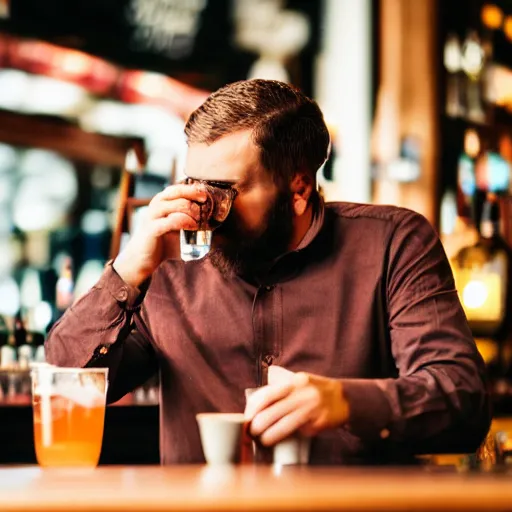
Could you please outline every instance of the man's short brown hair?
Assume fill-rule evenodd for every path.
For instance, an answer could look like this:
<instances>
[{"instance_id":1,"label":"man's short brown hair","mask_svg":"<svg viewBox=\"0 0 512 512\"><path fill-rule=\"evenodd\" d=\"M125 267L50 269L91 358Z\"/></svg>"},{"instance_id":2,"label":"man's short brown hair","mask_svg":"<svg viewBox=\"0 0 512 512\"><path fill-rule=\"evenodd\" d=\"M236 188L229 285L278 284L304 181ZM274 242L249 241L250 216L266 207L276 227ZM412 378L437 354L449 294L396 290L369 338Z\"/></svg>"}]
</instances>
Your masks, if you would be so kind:
<instances>
[{"instance_id":1,"label":"man's short brown hair","mask_svg":"<svg viewBox=\"0 0 512 512\"><path fill-rule=\"evenodd\" d=\"M245 129L252 130L252 141L260 148L262 165L272 176L276 183L290 182L297 172L304 172L314 180L317 171L327 158L329 143L329 135L321 111L316 102L309 98L297 88L282 82L271 80L254 79L235 82L225 86L210 95L203 104L191 114L185 128L188 144L199 143L211 144L223 136Z\"/></svg>"}]
</instances>

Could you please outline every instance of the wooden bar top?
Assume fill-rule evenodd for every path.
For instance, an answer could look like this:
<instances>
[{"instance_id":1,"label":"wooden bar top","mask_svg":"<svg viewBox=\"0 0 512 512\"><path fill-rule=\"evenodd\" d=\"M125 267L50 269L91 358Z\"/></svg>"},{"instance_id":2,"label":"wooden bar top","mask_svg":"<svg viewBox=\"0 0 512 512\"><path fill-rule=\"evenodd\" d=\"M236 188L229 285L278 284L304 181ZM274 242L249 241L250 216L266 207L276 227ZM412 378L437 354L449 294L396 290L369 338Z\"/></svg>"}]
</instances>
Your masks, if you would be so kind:
<instances>
[{"instance_id":1,"label":"wooden bar top","mask_svg":"<svg viewBox=\"0 0 512 512\"><path fill-rule=\"evenodd\" d=\"M92 511L96 512L131 511L157 512L172 511L260 511L265 510L288 511L379 511L458 510L471 511L494 510L512 510L512 470L500 473L458 473L454 470L419 468L334 468L250 466L226 467L199 466L147 467L101 467L89 470L44 469L34 466L0 468L0 511Z\"/></svg>"}]
</instances>

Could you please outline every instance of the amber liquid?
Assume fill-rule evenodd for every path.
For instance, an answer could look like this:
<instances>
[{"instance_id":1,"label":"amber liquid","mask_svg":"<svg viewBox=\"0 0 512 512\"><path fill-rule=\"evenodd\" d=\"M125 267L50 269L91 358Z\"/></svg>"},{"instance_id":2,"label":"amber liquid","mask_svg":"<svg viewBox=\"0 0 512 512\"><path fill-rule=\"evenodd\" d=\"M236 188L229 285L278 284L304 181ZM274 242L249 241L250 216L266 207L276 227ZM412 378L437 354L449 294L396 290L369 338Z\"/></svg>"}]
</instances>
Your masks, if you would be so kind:
<instances>
[{"instance_id":1,"label":"amber liquid","mask_svg":"<svg viewBox=\"0 0 512 512\"><path fill-rule=\"evenodd\" d=\"M98 463L101 451L104 424L105 408L103 404L86 407L61 396L55 396L47 397L50 401L49 413L50 427L44 440L43 433L43 427L41 419L42 405L40 397L35 396L33 400L34 428L35 449L38 462L41 466L47 467L68 466L95 467Z\"/></svg>"}]
</instances>

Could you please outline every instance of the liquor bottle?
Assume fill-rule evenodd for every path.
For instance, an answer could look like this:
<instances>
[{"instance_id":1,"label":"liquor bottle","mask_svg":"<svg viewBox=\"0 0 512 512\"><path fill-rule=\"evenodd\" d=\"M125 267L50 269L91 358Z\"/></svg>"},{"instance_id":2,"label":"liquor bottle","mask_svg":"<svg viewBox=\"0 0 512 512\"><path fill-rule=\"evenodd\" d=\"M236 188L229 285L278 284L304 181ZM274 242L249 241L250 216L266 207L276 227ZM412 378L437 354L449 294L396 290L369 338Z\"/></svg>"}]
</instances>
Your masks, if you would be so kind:
<instances>
[{"instance_id":1,"label":"liquor bottle","mask_svg":"<svg viewBox=\"0 0 512 512\"><path fill-rule=\"evenodd\" d=\"M0 317L0 346L4 346L7 342L9 332L7 324L3 316L1 314Z\"/></svg>"},{"instance_id":2,"label":"liquor bottle","mask_svg":"<svg viewBox=\"0 0 512 512\"><path fill-rule=\"evenodd\" d=\"M16 366L17 362L17 358L16 343L14 334L10 333L7 337L6 343L0 347L0 368L5 369L11 369Z\"/></svg>"},{"instance_id":3,"label":"liquor bottle","mask_svg":"<svg viewBox=\"0 0 512 512\"><path fill-rule=\"evenodd\" d=\"M466 83L466 88L467 108L466 117L470 120L476 123L484 123L486 120L486 113L483 107L482 100L482 77L483 79L486 63L486 56L485 49L478 34L472 30L467 36L461 48L461 68L467 76Z\"/></svg>"},{"instance_id":4,"label":"liquor bottle","mask_svg":"<svg viewBox=\"0 0 512 512\"><path fill-rule=\"evenodd\" d=\"M37 333L37 336L34 336L34 340L35 352L34 361L37 363L42 363L46 362L45 351L44 343L45 339L44 335L41 333Z\"/></svg>"},{"instance_id":5,"label":"liquor bottle","mask_svg":"<svg viewBox=\"0 0 512 512\"><path fill-rule=\"evenodd\" d=\"M476 131L471 129L466 131L464 135L464 148L459 158L457 166L457 207L458 215L469 222L473 216L474 197L476 188L475 159L481 154L481 143L479 135Z\"/></svg>"},{"instance_id":6,"label":"liquor bottle","mask_svg":"<svg viewBox=\"0 0 512 512\"><path fill-rule=\"evenodd\" d=\"M23 369L28 368L29 364L33 360L34 350L32 344L32 337L28 337L24 321L22 317L21 310L19 310L15 317L14 324L14 336L17 353L18 366Z\"/></svg>"},{"instance_id":7,"label":"liquor bottle","mask_svg":"<svg viewBox=\"0 0 512 512\"><path fill-rule=\"evenodd\" d=\"M452 265L455 281L469 325L488 366L494 393L498 395L509 394L512 390L512 382L508 382L508 345L511 337L510 302L512 251L502 237L500 227L500 210L498 198L494 193L488 193L482 209L479 238L476 244L462 249L452 261Z\"/></svg>"},{"instance_id":8,"label":"liquor bottle","mask_svg":"<svg viewBox=\"0 0 512 512\"><path fill-rule=\"evenodd\" d=\"M34 323L28 320L26 323L26 344L18 348L19 358L19 363L20 367L25 368L32 362L39 362L37 363L45 362L44 351L44 347L45 335L35 327Z\"/></svg>"},{"instance_id":9,"label":"liquor bottle","mask_svg":"<svg viewBox=\"0 0 512 512\"><path fill-rule=\"evenodd\" d=\"M55 301L57 310L61 313L65 311L72 304L74 296L74 285L72 267L72 260L70 256L65 256L62 261L59 276L56 285L56 297Z\"/></svg>"},{"instance_id":10,"label":"liquor bottle","mask_svg":"<svg viewBox=\"0 0 512 512\"><path fill-rule=\"evenodd\" d=\"M464 107L461 100L461 92L460 73L462 69L461 62L462 54L460 41L456 35L450 34L445 42L443 59L445 67L447 71L447 80L446 103L445 110L447 115L451 117L458 117L464 115Z\"/></svg>"},{"instance_id":11,"label":"liquor bottle","mask_svg":"<svg viewBox=\"0 0 512 512\"><path fill-rule=\"evenodd\" d=\"M17 393L17 379L16 370L18 366L17 359L17 355L15 335L12 331L8 336L7 343L0 348L0 367L3 371L1 386L1 401L11 402L11 403L15 401Z\"/></svg>"}]
</instances>

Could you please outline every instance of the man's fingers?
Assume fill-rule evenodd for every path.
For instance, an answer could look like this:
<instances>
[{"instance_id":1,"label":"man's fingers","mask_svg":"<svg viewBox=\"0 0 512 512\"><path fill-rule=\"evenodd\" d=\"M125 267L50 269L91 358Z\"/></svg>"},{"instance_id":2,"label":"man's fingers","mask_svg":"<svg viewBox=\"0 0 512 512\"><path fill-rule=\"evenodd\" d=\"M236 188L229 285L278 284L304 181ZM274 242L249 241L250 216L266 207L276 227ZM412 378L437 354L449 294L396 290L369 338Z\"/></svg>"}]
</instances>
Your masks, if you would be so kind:
<instances>
[{"instance_id":1,"label":"man's fingers","mask_svg":"<svg viewBox=\"0 0 512 512\"><path fill-rule=\"evenodd\" d=\"M207 200L207 195L202 185L194 184L178 184L167 187L156 195L159 199L170 200L181 198L188 199L192 201L203 202Z\"/></svg>"},{"instance_id":2,"label":"man's fingers","mask_svg":"<svg viewBox=\"0 0 512 512\"><path fill-rule=\"evenodd\" d=\"M275 402L288 396L293 389L293 385L289 383L286 384L269 386L265 386L259 389L251 395L247 401L247 405L245 411L245 416L247 421L251 421L258 413L268 407Z\"/></svg>"},{"instance_id":3,"label":"man's fingers","mask_svg":"<svg viewBox=\"0 0 512 512\"><path fill-rule=\"evenodd\" d=\"M300 404L300 398L295 394L291 394L283 399L275 402L259 412L255 415L251 422L251 434L257 437L259 436L282 418L298 408Z\"/></svg>"},{"instance_id":4,"label":"man's fingers","mask_svg":"<svg viewBox=\"0 0 512 512\"><path fill-rule=\"evenodd\" d=\"M155 219L151 222L151 226L154 236L159 237L169 232L184 229L193 230L197 229L197 222L187 215L182 213L174 213L166 217Z\"/></svg>"},{"instance_id":5,"label":"man's fingers","mask_svg":"<svg viewBox=\"0 0 512 512\"><path fill-rule=\"evenodd\" d=\"M309 421L307 411L302 409L298 409L283 417L266 430L259 438L260 442L266 446L272 446L293 434Z\"/></svg>"},{"instance_id":6,"label":"man's fingers","mask_svg":"<svg viewBox=\"0 0 512 512\"><path fill-rule=\"evenodd\" d=\"M152 201L149 208L149 215L151 219L156 219L164 217L174 213L182 213L186 214L195 220L199 220L200 216L200 209L199 205L187 199L179 198L180 199L169 200L165 200Z\"/></svg>"}]
</instances>

